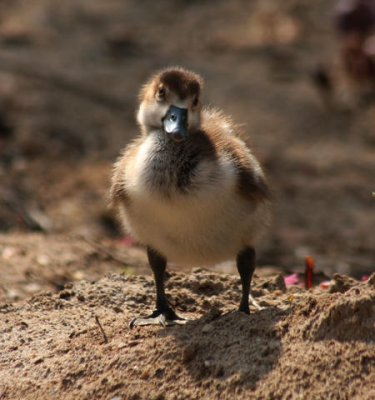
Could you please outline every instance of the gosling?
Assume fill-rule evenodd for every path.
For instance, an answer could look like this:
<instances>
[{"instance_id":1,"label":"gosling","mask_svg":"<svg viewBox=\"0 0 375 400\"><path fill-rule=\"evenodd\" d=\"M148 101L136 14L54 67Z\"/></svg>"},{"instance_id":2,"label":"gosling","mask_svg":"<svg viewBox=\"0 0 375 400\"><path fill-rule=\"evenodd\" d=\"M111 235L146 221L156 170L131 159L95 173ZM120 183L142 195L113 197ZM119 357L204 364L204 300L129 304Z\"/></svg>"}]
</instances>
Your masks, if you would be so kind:
<instances>
[{"instance_id":1,"label":"gosling","mask_svg":"<svg viewBox=\"0 0 375 400\"><path fill-rule=\"evenodd\" d=\"M130 327L153 324L168 325L184 322L171 307L165 294L164 277L167 261L183 265L210 265L235 258L242 285L242 296L238 311L249 313L250 284L255 267L255 246L268 224L270 212L270 192L261 166L240 134L237 126L220 111L202 107L200 98L203 81L200 76L190 71L179 67L165 69L155 74L140 90L137 120L141 131L139 137L126 147L114 167L110 197L124 227L136 239L147 247L148 260L154 275L156 290L156 309L150 316L132 319Z\"/></svg>"}]
</instances>

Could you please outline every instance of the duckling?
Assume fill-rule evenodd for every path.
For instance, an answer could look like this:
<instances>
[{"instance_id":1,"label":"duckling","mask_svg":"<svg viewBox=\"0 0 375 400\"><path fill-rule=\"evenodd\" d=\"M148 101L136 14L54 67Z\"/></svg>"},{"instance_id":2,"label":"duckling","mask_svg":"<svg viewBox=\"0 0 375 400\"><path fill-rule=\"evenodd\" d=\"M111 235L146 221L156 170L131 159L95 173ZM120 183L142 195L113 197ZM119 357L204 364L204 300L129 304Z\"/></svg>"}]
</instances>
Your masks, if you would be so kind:
<instances>
[{"instance_id":1,"label":"duckling","mask_svg":"<svg viewBox=\"0 0 375 400\"><path fill-rule=\"evenodd\" d=\"M156 309L150 316L132 319L130 326L157 324L166 325L186 322L175 313L168 301L164 289L164 276L167 260L182 265L206 266L235 258L242 285L242 297L238 310L248 314L251 279L255 268L255 246L268 223L270 212L270 191L261 167L231 119L218 110L202 107L201 100L202 78L197 74L176 66L157 72L140 90L137 120L141 131L139 137L126 147L114 167L110 196L112 204L118 211L121 221L125 227L138 241L146 246L149 264L153 272L156 288Z\"/></svg>"}]
</instances>

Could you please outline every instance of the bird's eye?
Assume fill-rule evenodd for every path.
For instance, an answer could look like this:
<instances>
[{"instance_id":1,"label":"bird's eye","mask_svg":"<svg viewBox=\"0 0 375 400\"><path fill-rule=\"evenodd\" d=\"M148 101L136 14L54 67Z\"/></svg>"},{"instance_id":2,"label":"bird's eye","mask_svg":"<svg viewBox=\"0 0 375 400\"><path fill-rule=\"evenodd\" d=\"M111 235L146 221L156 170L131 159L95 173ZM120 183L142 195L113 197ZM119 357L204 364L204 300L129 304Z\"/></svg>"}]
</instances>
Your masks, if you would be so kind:
<instances>
[{"instance_id":1,"label":"bird's eye","mask_svg":"<svg viewBox=\"0 0 375 400\"><path fill-rule=\"evenodd\" d=\"M160 87L157 91L157 100L161 101L165 99L166 91L164 87Z\"/></svg>"},{"instance_id":2,"label":"bird's eye","mask_svg":"<svg viewBox=\"0 0 375 400\"><path fill-rule=\"evenodd\" d=\"M194 107L197 106L198 102L198 97L195 97L193 100L192 104Z\"/></svg>"}]
</instances>

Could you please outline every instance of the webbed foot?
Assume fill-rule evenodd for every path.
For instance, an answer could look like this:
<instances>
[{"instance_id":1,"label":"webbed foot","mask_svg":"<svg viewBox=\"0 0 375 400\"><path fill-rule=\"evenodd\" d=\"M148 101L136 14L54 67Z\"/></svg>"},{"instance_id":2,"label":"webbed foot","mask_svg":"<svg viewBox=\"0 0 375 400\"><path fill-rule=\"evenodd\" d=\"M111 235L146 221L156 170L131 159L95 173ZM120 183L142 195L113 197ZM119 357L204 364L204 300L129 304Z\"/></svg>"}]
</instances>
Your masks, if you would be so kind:
<instances>
[{"instance_id":1,"label":"webbed foot","mask_svg":"<svg viewBox=\"0 0 375 400\"><path fill-rule=\"evenodd\" d=\"M160 325L164 327L167 326L177 325L181 325L186 324L187 320L178 316L171 308L164 310L156 310L150 315L146 317L141 317L135 318L130 322L129 326L131 329L137 326L156 325Z\"/></svg>"}]
</instances>

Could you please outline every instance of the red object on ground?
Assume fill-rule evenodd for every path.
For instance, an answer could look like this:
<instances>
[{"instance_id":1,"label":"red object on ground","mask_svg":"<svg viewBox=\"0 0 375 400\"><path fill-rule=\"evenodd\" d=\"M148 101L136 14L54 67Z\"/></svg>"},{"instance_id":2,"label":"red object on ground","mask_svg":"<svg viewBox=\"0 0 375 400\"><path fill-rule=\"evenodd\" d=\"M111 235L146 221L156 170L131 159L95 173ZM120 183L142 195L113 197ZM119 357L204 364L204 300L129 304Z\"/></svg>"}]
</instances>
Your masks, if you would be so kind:
<instances>
[{"instance_id":1,"label":"red object on ground","mask_svg":"<svg viewBox=\"0 0 375 400\"><path fill-rule=\"evenodd\" d=\"M313 272L315 264L313 259L311 256L307 256L305 259L305 289L309 289L312 288L313 284Z\"/></svg>"},{"instance_id":2,"label":"red object on ground","mask_svg":"<svg viewBox=\"0 0 375 400\"><path fill-rule=\"evenodd\" d=\"M327 281L329 280L325 281L324 281L319 284L320 289L325 290L329 289L329 288L331 285L332 281L331 280Z\"/></svg>"}]
</instances>

